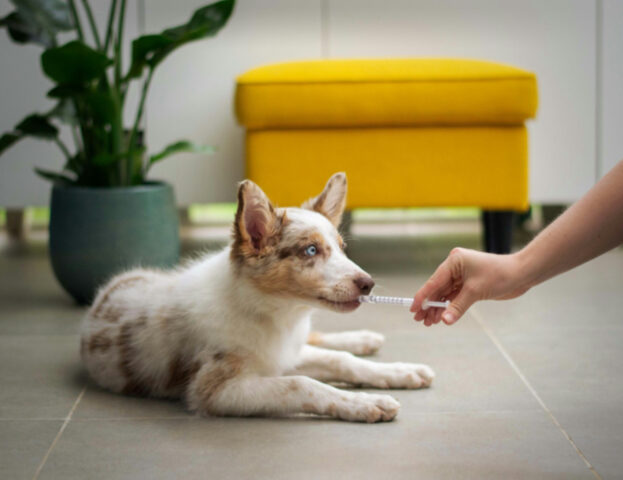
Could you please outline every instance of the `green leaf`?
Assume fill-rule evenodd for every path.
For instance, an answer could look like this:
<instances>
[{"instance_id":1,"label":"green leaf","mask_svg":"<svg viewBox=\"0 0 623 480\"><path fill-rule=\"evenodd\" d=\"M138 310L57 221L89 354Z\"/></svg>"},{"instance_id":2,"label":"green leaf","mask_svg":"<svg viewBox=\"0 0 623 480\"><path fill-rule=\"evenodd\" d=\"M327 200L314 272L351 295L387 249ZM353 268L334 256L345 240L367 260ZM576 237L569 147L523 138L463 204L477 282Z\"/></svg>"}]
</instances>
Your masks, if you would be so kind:
<instances>
[{"instance_id":1,"label":"green leaf","mask_svg":"<svg viewBox=\"0 0 623 480\"><path fill-rule=\"evenodd\" d=\"M47 140L54 140L58 134L58 129L49 121L47 116L35 113L28 116L15 126L13 131L5 133L0 138L0 154L24 137L29 136Z\"/></svg>"},{"instance_id":2,"label":"green leaf","mask_svg":"<svg viewBox=\"0 0 623 480\"><path fill-rule=\"evenodd\" d=\"M100 167L106 167L112 164L117 162L122 157L119 155L115 155L103 152L93 157L92 159L94 164Z\"/></svg>"},{"instance_id":3,"label":"green leaf","mask_svg":"<svg viewBox=\"0 0 623 480\"><path fill-rule=\"evenodd\" d=\"M83 169L83 166L81 161L80 154L76 154L67 160L63 169L70 171L79 176Z\"/></svg>"},{"instance_id":4,"label":"green leaf","mask_svg":"<svg viewBox=\"0 0 623 480\"><path fill-rule=\"evenodd\" d=\"M235 4L235 0L223 0L201 8L195 11L189 21L182 25L165 30L160 34L145 35L134 40L132 46L132 63L126 79L140 77L145 66L155 68L166 56L179 47L189 42L214 35L225 25L231 15Z\"/></svg>"},{"instance_id":5,"label":"green leaf","mask_svg":"<svg viewBox=\"0 0 623 480\"><path fill-rule=\"evenodd\" d=\"M15 128L18 131L26 135L47 139L54 139L58 134L58 130L54 125L50 123L47 117L39 114L31 114L19 123Z\"/></svg>"},{"instance_id":6,"label":"green leaf","mask_svg":"<svg viewBox=\"0 0 623 480\"><path fill-rule=\"evenodd\" d=\"M82 85L63 84L57 86L53 88L47 92L47 96L51 98L65 98L82 94L86 92L86 88Z\"/></svg>"},{"instance_id":7,"label":"green leaf","mask_svg":"<svg viewBox=\"0 0 623 480\"><path fill-rule=\"evenodd\" d=\"M0 20L0 26L6 27L11 38L18 43L34 43L49 47L54 46L57 33L74 29L73 22L67 2L60 0L12 0L17 10Z\"/></svg>"},{"instance_id":8,"label":"green leaf","mask_svg":"<svg viewBox=\"0 0 623 480\"><path fill-rule=\"evenodd\" d=\"M172 154L184 152L211 154L215 151L213 147L205 145L198 145L186 140L182 140L169 145L159 153L150 156L149 161L149 166L150 166Z\"/></svg>"},{"instance_id":9,"label":"green leaf","mask_svg":"<svg viewBox=\"0 0 623 480\"><path fill-rule=\"evenodd\" d=\"M94 120L98 124L108 124L112 123L115 117L115 103L109 91L105 92L98 91L94 92L90 92L83 97L87 105Z\"/></svg>"},{"instance_id":10,"label":"green leaf","mask_svg":"<svg viewBox=\"0 0 623 480\"><path fill-rule=\"evenodd\" d=\"M163 35L154 34L139 37L132 42L132 61L130 69L127 75L127 78L136 78L141 76L144 68L152 58L154 53L156 52L165 50L173 44L173 40Z\"/></svg>"},{"instance_id":11,"label":"green leaf","mask_svg":"<svg viewBox=\"0 0 623 480\"><path fill-rule=\"evenodd\" d=\"M3 134L0 138L0 154L2 154L5 150L9 148L15 143L21 139L25 135L12 132L8 132Z\"/></svg>"},{"instance_id":12,"label":"green leaf","mask_svg":"<svg viewBox=\"0 0 623 480\"><path fill-rule=\"evenodd\" d=\"M75 180L66 175L62 173L58 173L45 170L35 167L35 172L44 179L52 181L52 182L65 185L66 184L71 184L75 183Z\"/></svg>"},{"instance_id":13,"label":"green leaf","mask_svg":"<svg viewBox=\"0 0 623 480\"><path fill-rule=\"evenodd\" d=\"M41 57L41 63L45 74L56 83L76 85L87 83L101 76L112 62L106 55L91 48L81 42L76 40L68 43L60 47L52 48L44 51Z\"/></svg>"}]
</instances>

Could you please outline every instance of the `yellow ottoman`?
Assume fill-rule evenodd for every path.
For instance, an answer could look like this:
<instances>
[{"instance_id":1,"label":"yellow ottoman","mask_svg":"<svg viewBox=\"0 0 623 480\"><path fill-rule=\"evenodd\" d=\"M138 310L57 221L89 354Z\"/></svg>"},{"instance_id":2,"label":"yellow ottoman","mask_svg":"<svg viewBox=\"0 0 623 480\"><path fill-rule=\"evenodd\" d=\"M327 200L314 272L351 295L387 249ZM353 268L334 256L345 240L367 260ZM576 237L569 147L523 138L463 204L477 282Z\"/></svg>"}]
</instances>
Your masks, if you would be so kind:
<instances>
[{"instance_id":1,"label":"yellow ottoman","mask_svg":"<svg viewBox=\"0 0 623 480\"><path fill-rule=\"evenodd\" d=\"M503 253L509 251L513 211L524 211L528 206L528 166L526 120L535 116L537 105L537 88L535 74L514 67L483 61L455 59L381 59L377 60L324 60L284 63L256 68L237 77L236 110L238 120L247 130L246 161L247 177L258 183L276 203L283 205L297 204L312 194L336 171L345 171L349 178L348 207L475 206L483 209L486 250Z\"/></svg>"}]
</instances>

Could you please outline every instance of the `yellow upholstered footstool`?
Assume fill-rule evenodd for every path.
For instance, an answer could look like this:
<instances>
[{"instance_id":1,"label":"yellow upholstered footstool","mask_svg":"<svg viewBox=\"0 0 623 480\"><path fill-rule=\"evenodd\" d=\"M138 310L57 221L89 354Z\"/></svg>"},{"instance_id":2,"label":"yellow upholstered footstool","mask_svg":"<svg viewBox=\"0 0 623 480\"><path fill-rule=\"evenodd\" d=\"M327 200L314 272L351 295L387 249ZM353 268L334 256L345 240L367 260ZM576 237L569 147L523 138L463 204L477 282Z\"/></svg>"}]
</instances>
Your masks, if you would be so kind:
<instances>
[{"instance_id":1,"label":"yellow upholstered footstool","mask_svg":"<svg viewBox=\"0 0 623 480\"><path fill-rule=\"evenodd\" d=\"M488 251L509 252L513 211L524 211L528 206L528 159L525 120L534 116L537 108L537 88L535 74L513 67L484 61L453 59L398 59L394 60L325 60L285 63L256 68L237 77L236 108L238 121L247 128L246 163L247 177L258 183L280 205L298 204L305 195L312 195L335 171L345 171L349 178L348 207L475 206L484 210L485 244Z\"/></svg>"}]
</instances>

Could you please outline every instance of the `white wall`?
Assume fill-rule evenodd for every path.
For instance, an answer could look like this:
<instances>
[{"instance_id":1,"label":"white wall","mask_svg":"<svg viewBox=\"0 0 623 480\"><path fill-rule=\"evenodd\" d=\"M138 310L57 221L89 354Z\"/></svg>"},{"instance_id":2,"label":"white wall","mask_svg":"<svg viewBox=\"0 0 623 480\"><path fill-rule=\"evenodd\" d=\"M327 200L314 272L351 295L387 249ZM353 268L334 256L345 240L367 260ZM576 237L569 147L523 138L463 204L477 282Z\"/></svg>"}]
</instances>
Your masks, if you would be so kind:
<instances>
[{"instance_id":1,"label":"white wall","mask_svg":"<svg viewBox=\"0 0 623 480\"><path fill-rule=\"evenodd\" d=\"M183 48L168 58L155 75L147 107L147 141L152 152L181 137L218 146L218 152L211 156L178 155L155 168L152 176L170 180L176 185L179 204L233 200L235 183L243 177L243 130L234 123L232 100L235 76L249 68L271 62L324 57L456 56L480 58L509 63L535 71L539 77L540 105L537 120L530 123L531 200L536 203L568 203L577 199L622 156L623 86L623 2L617 0L354 0L239 0L231 21L218 36ZM43 98L46 82L39 73L36 47L15 46L2 34L0 38L0 63L12 67L0 69L0 129L6 130L30 111L46 103ZM0 206L46 204L49 187L31 173L32 164L54 167L62 162L54 148L28 140L0 158ZM193 10L210 0L139 0L145 4L144 32L149 33L185 21ZM136 2L130 1L130 25L136 31L140 30ZM0 0L0 15L9 10L8 0ZM108 2L93 1L102 15Z\"/></svg>"},{"instance_id":2,"label":"white wall","mask_svg":"<svg viewBox=\"0 0 623 480\"><path fill-rule=\"evenodd\" d=\"M623 0L603 0L601 39L601 53L599 57L600 71L600 82L599 123L600 167L599 172L600 176L604 174L623 158Z\"/></svg>"}]
</instances>

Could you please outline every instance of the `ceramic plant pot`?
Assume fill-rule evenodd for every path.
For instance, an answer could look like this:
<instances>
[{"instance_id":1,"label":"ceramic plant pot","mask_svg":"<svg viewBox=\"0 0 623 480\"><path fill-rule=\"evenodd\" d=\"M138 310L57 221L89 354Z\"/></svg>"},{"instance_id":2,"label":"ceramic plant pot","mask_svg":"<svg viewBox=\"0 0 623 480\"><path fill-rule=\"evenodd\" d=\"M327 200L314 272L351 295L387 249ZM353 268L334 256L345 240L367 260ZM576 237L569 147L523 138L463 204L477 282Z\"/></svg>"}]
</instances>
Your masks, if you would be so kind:
<instances>
[{"instance_id":1,"label":"ceramic plant pot","mask_svg":"<svg viewBox=\"0 0 623 480\"><path fill-rule=\"evenodd\" d=\"M118 272L134 267L170 267L176 264L179 258L179 225L173 190L169 184L155 182L133 187L102 188L54 186L52 191L49 246L51 262L55 276L66 291L80 304L89 303L100 285Z\"/></svg>"}]
</instances>

